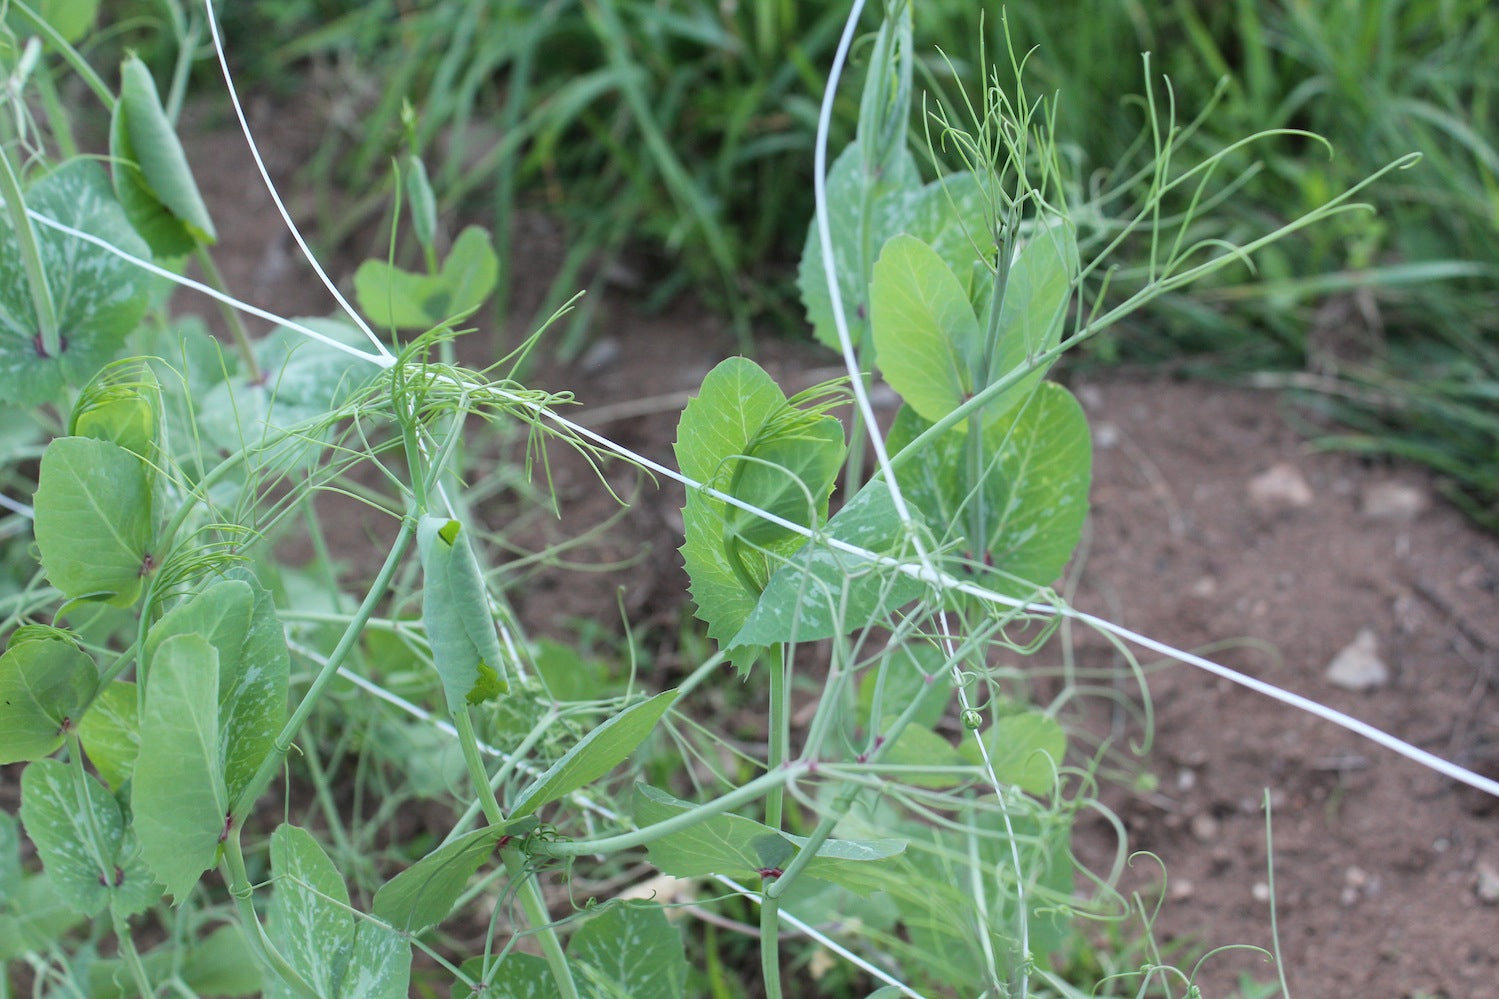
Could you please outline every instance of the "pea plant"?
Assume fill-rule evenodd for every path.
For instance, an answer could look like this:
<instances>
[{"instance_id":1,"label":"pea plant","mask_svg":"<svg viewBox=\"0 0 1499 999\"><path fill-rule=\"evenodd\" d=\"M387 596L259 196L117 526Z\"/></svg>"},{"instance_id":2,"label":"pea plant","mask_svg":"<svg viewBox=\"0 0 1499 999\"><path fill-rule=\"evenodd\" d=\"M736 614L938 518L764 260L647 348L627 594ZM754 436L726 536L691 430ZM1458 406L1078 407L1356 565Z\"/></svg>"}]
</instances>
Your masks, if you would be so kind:
<instances>
[{"instance_id":1,"label":"pea plant","mask_svg":"<svg viewBox=\"0 0 1499 999\"><path fill-rule=\"evenodd\" d=\"M790 395L750 359L718 365L679 417L675 469L655 464L561 415L570 397L528 390L500 365L480 372L456 364L450 341L493 289L500 264L483 229L445 240L420 155L396 160L421 267L366 262L340 318L283 319L236 301L216 278L214 225L175 133L180 96L129 55L111 88L75 46L91 31L93 6L12 3L5 24L6 102L0 128L0 398L5 399L5 576L0 579L0 760L19 781L19 814L0 811L0 997L27 981L36 996L724 996L743 967L772 998L795 967L837 995L1171 995L1192 980L1154 954L1090 955L1089 921L1121 922L1131 910L1107 873L1084 870L1070 849L1075 816L1095 809L1099 752L1062 723L1081 683L1040 705L1030 696L1049 638L1066 618L1136 638L1067 606L1051 588L1076 548L1089 502L1090 436L1081 406L1045 373L1061 352L1165 291L1232 264L1310 217L1239 246L1204 235L1220 160L1167 170L1182 128L1147 101L1159 168L1101 193L1076 184L1044 102L1026 97L1020 60L985 80L980 97L934 102L924 143L912 142L912 4L891 0L872 40L856 139L827 167L825 123L862 6L851 11L824 105L818 202L798 282L815 334L846 357L848 377ZM526 636L505 601L514 575L503 530L480 501L503 491L547 511L546 470L557 447L597 464L621 460L688 485L681 553L709 649L674 688L648 682L649 671ZM56 85L70 73L109 117L109 155L80 155ZM1151 234L1150 261L1127 272L1140 291L1105 311L1111 252L1140 229ZM331 497L367 518L373 559L331 547L321 504ZM173 283L224 302L230 345L169 308ZM744 737L711 716L726 689L764 695L763 729ZM171 11L184 42L206 29L233 86L211 9ZM902 403L892 421L877 419L868 392L876 368ZM298 531L319 555L306 567L279 559L277 542ZM483 437L513 440L525 459L481 466ZM240 313L273 321L269 335L251 337ZM413 828L410 811L441 815L437 828Z\"/></svg>"}]
</instances>

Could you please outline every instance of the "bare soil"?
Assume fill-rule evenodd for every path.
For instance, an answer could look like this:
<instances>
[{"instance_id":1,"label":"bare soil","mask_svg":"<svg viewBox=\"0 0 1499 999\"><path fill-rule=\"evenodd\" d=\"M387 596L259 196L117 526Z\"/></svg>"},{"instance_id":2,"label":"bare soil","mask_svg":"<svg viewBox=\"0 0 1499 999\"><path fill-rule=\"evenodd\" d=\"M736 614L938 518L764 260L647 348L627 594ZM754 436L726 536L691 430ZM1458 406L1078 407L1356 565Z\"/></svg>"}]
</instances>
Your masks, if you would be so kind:
<instances>
[{"instance_id":1,"label":"bare soil","mask_svg":"<svg viewBox=\"0 0 1499 999\"><path fill-rule=\"evenodd\" d=\"M1438 499L1431 476L1416 468L1310 452L1278 394L1150 377L1091 374L1071 379L1096 433L1093 509L1085 546L1069 572L1076 606L1182 648L1211 647L1214 660L1363 719L1447 759L1499 777L1499 545ZM1273 902L1292 996L1499 998L1499 885L1499 804L1337 727L1189 666L1151 666L1154 743L1139 767L1157 780L1149 793L1110 790L1107 803L1125 819L1130 849L1154 854L1133 864L1124 883L1152 904L1165 892L1155 928L1157 940L1272 947L1267 835L1261 800L1267 791L1273 806ZM522 615L536 630L564 633L581 618L614 623L619 585L628 611L668 642L685 613L686 580L678 559L681 489L647 484L622 516L588 477L558 470L564 517L537 530L536 545L613 519L586 557L621 564L611 572L533 577L515 597ZM647 318L606 292L590 351L578 364L535 371L535 386L575 392L583 419L627 446L669 464L676 415L707 369L737 347L719 319L688 310ZM251 300L286 313L327 313L332 305L294 256L248 168L237 134L200 134L190 153L225 237L217 256L233 287ZM532 220L514 263L517 316L528 316L561 251L544 220ZM1330 684L1324 669L1364 628L1372 632L1390 677L1376 689L1354 692ZM759 361L797 388L835 360L817 348L768 339L759 345ZM1260 954L1239 950L1208 959L1197 976L1205 995L1224 995L1245 971L1265 982L1275 973ZM267 116L258 122L283 176L317 140L317 128ZM483 365L522 332L512 329L476 334L463 344L466 360ZM1101 820L1077 829L1081 859L1102 867L1114 843ZM1114 650L1079 631L1075 655L1083 668L1118 666ZM1281 481L1299 477L1306 488L1258 496L1253 480L1276 467ZM1122 744L1143 734L1128 720L1115 734Z\"/></svg>"}]
</instances>

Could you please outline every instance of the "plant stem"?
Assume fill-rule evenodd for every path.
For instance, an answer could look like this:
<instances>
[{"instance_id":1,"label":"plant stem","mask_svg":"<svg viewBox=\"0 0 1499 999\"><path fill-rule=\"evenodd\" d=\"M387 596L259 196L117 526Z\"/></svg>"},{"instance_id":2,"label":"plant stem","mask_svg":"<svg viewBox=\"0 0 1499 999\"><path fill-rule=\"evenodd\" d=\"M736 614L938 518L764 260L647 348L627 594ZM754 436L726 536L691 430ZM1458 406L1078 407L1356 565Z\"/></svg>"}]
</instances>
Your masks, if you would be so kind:
<instances>
[{"instance_id":1,"label":"plant stem","mask_svg":"<svg viewBox=\"0 0 1499 999\"><path fill-rule=\"evenodd\" d=\"M231 806L230 813L236 823L266 788L280 766L294 739L315 706L323 691L332 680L363 632L364 624L383 598L398 567L415 536L415 519L403 518L400 530L377 576L339 641L299 704L278 735L270 752L248 784Z\"/></svg>"},{"instance_id":2,"label":"plant stem","mask_svg":"<svg viewBox=\"0 0 1499 999\"><path fill-rule=\"evenodd\" d=\"M239 839L240 825L236 823L232 834L224 842L224 863L228 870L225 879L234 898L243 924L245 939L257 960L281 978L283 982L304 999L320 999L318 992L298 973L266 936L253 903L253 889L249 881Z\"/></svg>"},{"instance_id":3,"label":"plant stem","mask_svg":"<svg viewBox=\"0 0 1499 999\"><path fill-rule=\"evenodd\" d=\"M140 995L144 997L152 996L155 992L133 941L127 920L115 912L111 906L111 913L119 957L124 965L128 968Z\"/></svg>"},{"instance_id":4,"label":"plant stem","mask_svg":"<svg viewBox=\"0 0 1499 999\"><path fill-rule=\"evenodd\" d=\"M767 773L776 773L784 764L789 754L789 712L787 682L788 661L784 644L777 644L771 652L773 661L770 665L769 696L769 723L767 765ZM783 817L784 785L777 784L771 788L766 797L766 823L777 830L781 828Z\"/></svg>"},{"instance_id":5,"label":"plant stem","mask_svg":"<svg viewBox=\"0 0 1499 999\"><path fill-rule=\"evenodd\" d=\"M646 845L664 836L687 829L708 817L726 812L758 799L774 787L779 787L811 771L807 764L793 762L753 780L714 800L697 806L687 811L631 832L585 840L538 844L533 850L535 854L558 858L611 853Z\"/></svg>"},{"instance_id":6,"label":"plant stem","mask_svg":"<svg viewBox=\"0 0 1499 999\"><path fill-rule=\"evenodd\" d=\"M762 977L767 999L782 999L779 945L779 900L762 892L760 911L760 948Z\"/></svg>"},{"instance_id":7,"label":"plant stem","mask_svg":"<svg viewBox=\"0 0 1499 999\"><path fill-rule=\"evenodd\" d=\"M539 887L536 876L526 870L524 854L513 844L501 850L502 859L516 885L518 898L529 922L536 928L538 940L562 999L579 999L579 994Z\"/></svg>"},{"instance_id":8,"label":"plant stem","mask_svg":"<svg viewBox=\"0 0 1499 999\"><path fill-rule=\"evenodd\" d=\"M220 299L215 299L221 314L234 340L240 355L246 366L250 381L256 384L261 383L264 376L254 355L251 341L238 312ZM200 242L194 249L194 258L202 270L208 284L215 289L228 295L228 288L212 256Z\"/></svg>"},{"instance_id":9,"label":"plant stem","mask_svg":"<svg viewBox=\"0 0 1499 999\"><path fill-rule=\"evenodd\" d=\"M480 754L469 711L466 705L453 714L453 721L478 802L489 824L497 826L504 822L504 817Z\"/></svg>"},{"instance_id":10,"label":"plant stem","mask_svg":"<svg viewBox=\"0 0 1499 999\"><path fill-rule=\"evenodd\" d=\"M61 335L53 297L42 263L35 232L27 215L20 180L5 149L4 143L0 141L0 196L4 201L17 242L17 248L33 306L39 339L36 343L36 352L48 358L56 358L61 352Z\"/></svg>"}]
</instances>

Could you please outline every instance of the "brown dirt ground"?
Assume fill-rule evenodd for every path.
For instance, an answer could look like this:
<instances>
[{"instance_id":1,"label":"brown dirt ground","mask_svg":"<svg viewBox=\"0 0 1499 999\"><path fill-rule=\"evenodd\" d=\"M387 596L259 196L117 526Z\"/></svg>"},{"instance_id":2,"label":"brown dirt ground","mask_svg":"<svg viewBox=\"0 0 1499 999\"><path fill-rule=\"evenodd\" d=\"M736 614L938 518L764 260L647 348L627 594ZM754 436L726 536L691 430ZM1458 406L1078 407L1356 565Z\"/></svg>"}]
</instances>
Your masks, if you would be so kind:
<instances>
[{"instance_id":1,"label":"brown dirt ground","mask_svg":"<svg viewBox=\"0 0 1499 999\"><path fill-rule=\"evenodd\" d=\"M1291 426L1279 395L1196 382L1092 373L1072 380L1095 429L1093 511L1085 547L1070 572L1075 605L1185 649L1228 642L1212 654L1218 661L1360 717L1431 751L1492 775L1499 772L1499 546L1434 496L1432 479L1419 469L1310 452ZM1346 731L1184 665L1151 672L1156 744L1142 766L1160 780L1148 795L1108 794L1130 831L1130 848L1157 855L1170 878L1156 928L1158 940L1271 946L1262 793L1273 799L1275 902L1292 995L1499 999L1499 904L1479 900L1480 870L1499 867L1499 801L1468 791ZM643 318L606 293L591 353L565 370L542 368L534 384L575 392L584 419L628 446L668 463L677 412L704 373L736 345L718 320L689 311ZM587 557L631 562L616 573L534 581L516 601L525 620L551 631L573 614L616 621L615 589L623 582L629 612L670 629L681 617L686 581L678 563L680 488L646 490ZM330 311L267 211L235 134L201 135L191 154L226 237L218 255L232 286L251 300L291 314ZM1372 630L1392 674L1387 687L1357 694L1328 684L1323 669L1364 627ZM532 220L533 241L516 259L517 315L530 314L560 249L544 221ZM1264 506L1251 500L1249 481L1280 463L1294 467L1310 489L1305 505ZM562 471L564 516L549 528L562 538L611 515L590 503L598 485ZM282 173L318 139L315 129L264 114L258 123ZM762 344L760 361L788 384L833 361L816 349L773 341ZM1274 974L1257 955L1240 952L1210 959L1198 977L1206 995L1223 995L1244 969L1265 981ZM1388 482L1410 486L1421 508L1406 516L1373 516L1366 509ZM1112 846L1103 822L1079 827L1079 853L1098 866ZM1103 643L1079 634L1078 665L1107 668L1115 657ZM1133 866L1124 887L1159 894L1161 877L1153 862ZM480 334L464 344L470 364L495 357L493 341Z\"/></svg>"}]
</instances>

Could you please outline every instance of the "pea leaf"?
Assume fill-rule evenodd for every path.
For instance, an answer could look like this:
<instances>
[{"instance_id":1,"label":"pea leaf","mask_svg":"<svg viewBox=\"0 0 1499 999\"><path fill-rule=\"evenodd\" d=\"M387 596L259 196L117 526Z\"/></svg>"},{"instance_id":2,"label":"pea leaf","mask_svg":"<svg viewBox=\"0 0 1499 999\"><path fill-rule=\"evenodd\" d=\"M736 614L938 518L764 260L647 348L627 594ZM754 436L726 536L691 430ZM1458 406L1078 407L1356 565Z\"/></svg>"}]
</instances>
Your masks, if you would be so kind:
<instances>
[{"instance_id":1,"label":"pea leaf","mask_svg":"<svg viewBox=\"0 0 1499 999\"><path fill-rule=\"evenodd\" d=\"M860 144L852 143L836 158L827 178L830 232L838 286L854 343L859 344L867 333L869 310L869 273L876 254L890 236L901 230L905 217L905 192L917 189L920 181L913 156L901 149L893 160L894 168L883 176L867 176ZM815 220L809 228L798 270L798 287L816 338L827 346L839 347L822 257L822 245ZM870 187L866 200L865 185Z\"/></svg>"},{"instance_id":2,"label":"pea leaf","mask_svg":"<svg viewBox=\"0 0 1499 999\"><path fill-rule=\"evenodd\" d=\"M429 329L472 312L481 305L493 290L498 277L498 260L489 234L481 227L471 226L462 230L437 274L417 274L378 260L366 260L355 272L355 290L361 311L377 326L398 329Z\"/></svg>"},{"instance_id":3,"label":"pea leaf","mask_svg":"<svg viewBox=\"0 0 1499 999\"><path fill-rule=\"evenodd\" d=\"M410 945L404 937L382 924L359 916L350 908L346 884L313 836L299 827L283 823L271 837L271 871L275 886L270 904L268 934L273 944L317 995L334 999L406 999L410 975ZM289 999L300 994L278 978L266 982L266 999Z\"/></svg>"},{"instance_id":4,"label":"pea leaf","mask_svg":"<svg viewBox=\"0 0 1499 999\"><path fill-rule=\"evenodd\" d=\"M833 418L792 407L772 378L751 360L730 357L706 375L698 396L687 405L681 418L674 452L685 475L752 503L769 503L769 512L808 526L821 521L844 450L841 429ZM698 617L708 623L708 635L723 644L733 639L753 610L776 563L805 544L802 535L691 489L684 508L685 540L681 549Z\"/></svg>"},{"instance_id":5,"label":"pea leaf","mask_svg":"<svg viewBox=\"0 0 1499 999\"><path fill-rule=\"evenodd\" d=\"M0 212L0 397L15 405L33 406L59 397L65 385L84 384L112 358L144 314L151 293L148 275L109 251L41 225L35 226L36 240L63 337L60 353L50 357L42 350L35 311L22 263L18 241L7 214ZM131 255L149 258L149 249L131 227L98 164L76 157L30 186L25 195L28 208L101 239Z\"/></svg>"},{"instance_id":6,"label":"pea leaf","mask_svg":"<svg viewBox=\"0 0 1499 999\"><path fill-rule=\"evenodd\" d=\"M1026 709L1017 713L999 716L982 735L998 780L1033 794L1042 795L1050 791L1055 781L1056 769L1062 762L1067 742L1065 730L1057 720L1037 710ZM982 758L972 738L963 741L959 750L968 761L976 765L980 763Z\"/></svg>"},{"instance_id":7,"label":"pea leaf","mask_svg":"<svg viewBox=\"0 0 1499 999\"><path fill-rule=\"evenodd\" d=\"M887 241L874 266L871 281L872 329L879 367L887 381L917 413L935 423L976 392L985 367L983 335L964 287L935 250L915 236L898 235Z\"/></svg>"},{"instance_id":8,"label":"pea leaf","mask_svg":"<svg viewBox=\"0 0 1499 999\"><path fill-rule=\"evenodd\" d=\"M475 829L440 847L394 877L377 891L373 900L373 914L403 932L418 932L444 920L474 874L491 854L506 830L505 826Z\"/></svg>"},{"instance_id":9,"label":"pea leaf","mask_svg":"<svg viewBox=\"0 0 1499 999\"><path fill-rule=\"evenodd\" d=\"M576 931L568 945L568 961L580 969L584 977L597 979L601 988L612 988L635 999L680 999L684 994L688 969L681 933L668 921L662 905L651 903L611 905L585 923Z\"/></svg>"},{"instance_id":10,"label":"pea leaf","mask_svg":"<svg viewBox=\"0 0 1499 999\"><path fill-rule=\"evenodd\" d=\"M99 676L92 659L61 631L24 629L16 631L5 654L0 657L0 764L39 759L49 755L62 745L66 724L77 721L79 709L94 691Z\"/></svg>"},{"instance_id":11,"label":"pea leaf","mask_svg":"<svg viewBox=\"0 0 1499 999\"><path fill-rule=\"evenodd\" d=\"M840 541L879 556L911 559L902 524L883 479L873 478L826 524L821 537L811 540L776 571L727 647L758 646L791 641L812 641L841 634L891 613L920 596L926 585L902 572L828 544L829 540Z\"/></svg>"},{"instance_id":12,"label":"pea leaf","mask_svg":"<svg viewBox=\"0 0 1499 999\"><path fill-rule=\"evenodd\" d=\"M96 20L100 0L40 0L32 6L44 21L53 27L69 43L77 42L85 36ZM29 33L30 24L13 13L9 19L13 29L24 36Z\"/></svg>"},{"instance_id":13,"label":"pea leaf","mask_svg":"<svg viewBox=\"0 0 1499 999\"><path fill-rule=\"evenodd\" d=\"M1087 511L1091 468L1091 441L1084 412L1068 391L1055 383L1042 383L1028 400L982 430L984 463L974 483L969 460L968 430L960 426L949 431L900 466L896 475L907 498L931 524L947 525L972 559L990 564L997 570L984 584L1007 595L1022 597L1057 579L1077 544ZM886 441L891 452L899 452L931 425L909 409L901 409ZM977 541L968 535L975 516L984 536Z\"/></svg>"},{"instance_id":14,"label":"pea leaf","mask_svg":"<svg viewBox=\"0 0 1499 999\"><path fill-rule=\"evenodd\" d=\"M144 578L154 565L152 501L146 466L137 455L115 444L90 438L65 437L52 440L42 457L35 503L35 533L42 564L50 582L67 597L100 599L115 606L128 607L138 599Z\"/></svg>"},{"instance_id":15,"label":"pea leaf","mask_svg":"<svg viewBox=\"0 0 1499 999\"><path fill-rule=\"evenodd\" d=\"M700 820L684 830L654 839L647 848L653 864L664 873L679 877L698 877L719 874L741 880L759 877L763 871L783 870L807 840L785 834L759 822L734 814L722 814ZM827 840L804 870L806 876L828 881L862 894L878 886L865 869L904 851L904 840L886 839L869 841ZM652 786L636 784L633 815L642 828L689 811L694 806Z\"/></svg>"},{"instance_id":16,"label":"pea leaf","mask_svg":"<svg viewBox=\"0 0 1499 999\"><path fill-rule=\"evenodd\" d=\"M143 858L167 891L180 903L216 857L228 808L220 751L218 650L200 634L177 634L163 640L155 650L146 681L144 710L141 719L141 742L132 780L132 809L141 840Z\"/></svg>"},{"instance_id":17,"label":"pea leaf","mask_svg":"<svg viewBox=\"0 0 1499 999\"><path fill-rule=\"evenodd\" d=\"M133 771L140 744L140 734L137 687L134 683L117 680L101 691L79 725L79 736L87 755L100 775L112 790L118 791Z\"/></svg>"},{"instance_id":18,"label":"pea leaf","mask_svg":"<svg viewBox=\"0 0 1499 999\"><path fill-rule=\"evenodd\" d=\"M594 781L625 760L650 734L661 717L677 696L677 691L670 689L629 707L594 729L524 790L512 807L509 817L516 819L530 815L542 806Z\"/></svg>"},{"instance_id":19,"label":"pea leaf","mask_svg":"<svg viewBox=\"0 0 1499 999\"><path fill-rule=\"evenodd\" d=\"M42 759L29 764L21 775L21 817L27 833L41 857L54 890L64 902L82 915L93 916L109 906L121 917L141 912L160 896L160 890L139 855L119 804L97 781L81 776L67 764L55 759Z\"/></svg>"},{"instance_id":20,"label":"pea leaf","mask_svg":"<svg viewBox=\"0 0 1499 999\"><path fill-rule=\"evenodd\" d=\"M1011 263L998 309L996 356L991 381L996 381L1028 365L1035 356L1059 344L1068 313L1073 284L1080 268L1075 231L1070 222L1050 216L1036 221L1033 233ZM1005 390L985 407L986 421L1002 417L1010 408L1029 397L1051 365L1042 365Z\"/></svg>"}]
</instances>

